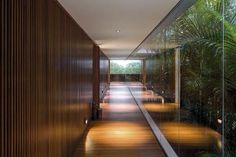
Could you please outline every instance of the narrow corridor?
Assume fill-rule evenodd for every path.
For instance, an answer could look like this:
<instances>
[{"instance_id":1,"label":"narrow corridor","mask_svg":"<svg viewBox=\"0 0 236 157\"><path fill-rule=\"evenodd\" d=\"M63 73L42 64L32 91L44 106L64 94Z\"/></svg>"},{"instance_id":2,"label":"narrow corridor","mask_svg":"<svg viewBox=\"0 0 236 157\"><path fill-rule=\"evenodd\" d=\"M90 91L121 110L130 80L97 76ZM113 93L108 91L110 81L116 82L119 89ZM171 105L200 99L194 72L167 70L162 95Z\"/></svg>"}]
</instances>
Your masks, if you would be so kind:
<instances>
[{"instance_id":1,"label":"narrow corridor","mask_svg":"<svg viewBox=\"0 0 236 157\"><path fill-rule=\"evenodd\" d=\"M124 83L111 83L110 87L105 96L104 101L101 105L103 112L103 117L101 121L92 121L80 144L79 144L74 157L126 157L160 157L165 156L160 146L155 138L153 134L135 101L130 92L127 85Z\"/></svg>"}]
</instances>

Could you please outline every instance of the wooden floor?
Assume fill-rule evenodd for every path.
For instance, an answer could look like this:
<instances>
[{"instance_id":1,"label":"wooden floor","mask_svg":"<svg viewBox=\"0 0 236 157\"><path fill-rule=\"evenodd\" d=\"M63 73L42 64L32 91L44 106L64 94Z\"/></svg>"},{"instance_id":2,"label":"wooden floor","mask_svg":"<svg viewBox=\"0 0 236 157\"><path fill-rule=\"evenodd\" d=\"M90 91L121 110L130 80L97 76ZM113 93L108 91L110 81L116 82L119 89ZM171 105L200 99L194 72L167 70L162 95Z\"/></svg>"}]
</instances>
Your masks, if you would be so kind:
<instances>
[{"instance_id":1,"label":"wooden floor","mask_svg":"<svg viewBox=\"0 0 236 157\"><path fill-rule=\"evenodd\" d=\"M76 150L75 157L161 157L165 156L160 146L156 140L137 105L136 104L127 86L123 83L111 83L110 89L107 93L104 103L100 105L103 109L103 120L91 122L88 130L82 141L79 144Z\"/></svg>"}]
</instances>

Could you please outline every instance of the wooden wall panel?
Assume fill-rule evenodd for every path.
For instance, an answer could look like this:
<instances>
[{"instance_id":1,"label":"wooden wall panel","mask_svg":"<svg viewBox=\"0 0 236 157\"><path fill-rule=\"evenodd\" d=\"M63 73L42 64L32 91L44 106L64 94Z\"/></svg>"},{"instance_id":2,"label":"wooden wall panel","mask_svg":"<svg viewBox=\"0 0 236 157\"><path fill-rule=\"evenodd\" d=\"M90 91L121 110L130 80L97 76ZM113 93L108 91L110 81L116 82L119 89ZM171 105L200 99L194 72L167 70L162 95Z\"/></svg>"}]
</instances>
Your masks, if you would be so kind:
<instances>
[{"instance_id":1,"label":"wooden wall panel","mask_svg":"<svg viewBox=\"0 0 236 157\"><path fill-rule=\"evenodd\" d=\"M1 19L1 56L0 61L1 67L1 106L0 121L1 125L0 154L1 157L67 157L73 154L74 149L78 140L86 127L84 121L91 118L91 104L93 97L92 64L93 42L60 5L56 0L1 0L0 5Z\"/></svg>"},{"instance_id":2,"label":"wooden wall panel","mask_svg":"<svg viewBox=\"0 0 236 157\"><path fill-rule=\"evenodd\" d=\"M109 84L108 78L109 70L109 60L107 56L101 51L100 52L100 100L102 100L105 94Z\"/></svg>"},{"instance_id":3,"label":"wooden wall panel","mask_svg":"<svg viewBox=\"0 0 236 157\"><path fill-rule=\"evenodd\" d=\"M102 52L98 46L94 44L93 51L93 115L93 119L97 119L98 117L98 115L97 110L99 109L99 105L103 98L105 94L109 84L108 80L109 70L109 60L107 56Z\"/></svg>"},{"instance_id":4,"label":"wooden wall panel","mask_svg":"<svg viewBox=\"0 0 236 157\"><path fill-rule=\"evenodd\" d=\"M94 43L93 50L93 101L92 112L93 118L95 121L98 117L98 113L97 112L99 108L100 98L99 94L100 92L99 90L100 86L99 88L100 76L100 48L96 45Z\"/></svg>"}]
</instances>

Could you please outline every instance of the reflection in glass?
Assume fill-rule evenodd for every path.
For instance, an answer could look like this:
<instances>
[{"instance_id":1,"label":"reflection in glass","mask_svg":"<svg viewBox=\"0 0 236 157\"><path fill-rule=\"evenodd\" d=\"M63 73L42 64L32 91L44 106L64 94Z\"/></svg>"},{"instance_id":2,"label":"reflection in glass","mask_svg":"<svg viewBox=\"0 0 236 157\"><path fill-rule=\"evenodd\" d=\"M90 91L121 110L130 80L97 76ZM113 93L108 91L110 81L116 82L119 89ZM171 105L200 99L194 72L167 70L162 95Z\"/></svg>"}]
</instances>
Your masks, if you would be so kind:
<instances>
[{"instance_id":1,"label":"reflection in glass","mask_svg":"<svg viewBox=\"0 0 236 157\"><path fill-rule=\"evenodd\" d=\"M133 58L144 58L146 67L146 81L144 90L142 94L135 94L136 99L141 99L144 106L165 136L178 155L182 157L189 156L190 152L194 156L200 157L207 156L219 156L232 157L236 156L236 56L236 0L198 0L180 16L162 30L154 30L152 34L141 44L131 56ZM157 95L164 98L164 105L157 99L147 99L146 91L153 91L152 95Z\"/></svg>"}]
</instances>

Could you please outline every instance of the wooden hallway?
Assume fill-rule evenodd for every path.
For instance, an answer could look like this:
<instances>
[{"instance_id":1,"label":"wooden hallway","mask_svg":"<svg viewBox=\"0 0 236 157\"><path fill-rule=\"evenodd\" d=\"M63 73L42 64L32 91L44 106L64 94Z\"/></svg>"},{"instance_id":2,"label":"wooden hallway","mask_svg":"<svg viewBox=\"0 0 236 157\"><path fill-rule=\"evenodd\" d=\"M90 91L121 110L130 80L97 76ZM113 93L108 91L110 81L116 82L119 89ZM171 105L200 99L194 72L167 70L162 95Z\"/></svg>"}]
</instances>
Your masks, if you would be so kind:
<instances>
[{"instance_id":1,"label":"wooden hallway","mask_svg":"<svg viewBox=\"0 0 236 157\"><path fill-rule=\"evenodd\" d=\"M104 99L104 103L100 104L103 110L103 116L102 120L98 121L94 121L90 123L89 127L83 138L79 144L76 150L74 157L161 157L165 156L165 155L153 134L148 125L130 92L128 88L125 83L111 83L109 88Z\"/></svg>"}]
</instances>

